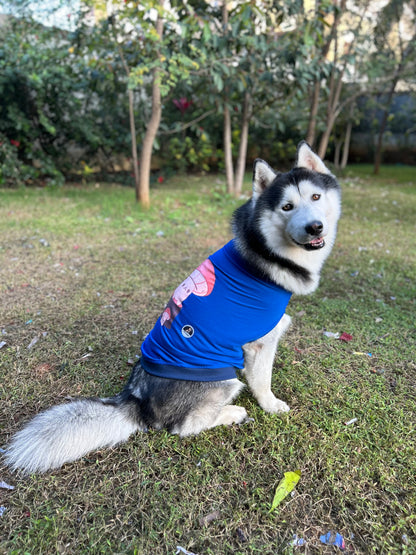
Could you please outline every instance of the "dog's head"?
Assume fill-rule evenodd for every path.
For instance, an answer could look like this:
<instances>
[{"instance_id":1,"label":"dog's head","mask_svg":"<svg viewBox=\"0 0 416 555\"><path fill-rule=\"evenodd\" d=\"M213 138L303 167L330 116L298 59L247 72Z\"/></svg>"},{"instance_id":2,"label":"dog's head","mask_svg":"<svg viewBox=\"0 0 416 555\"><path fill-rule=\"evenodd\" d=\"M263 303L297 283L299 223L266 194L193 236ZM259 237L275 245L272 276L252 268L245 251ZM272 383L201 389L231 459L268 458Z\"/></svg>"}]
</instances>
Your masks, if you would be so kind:
<instances>
[{"instance_id":1,"label":"dog's head","mask_svg":"<svg viewBox=\"0 0 416 555\"><path fill-rule=\"evenodd\" d=\"M313 152L307 143L303 141L298 145L296 166L288 173L281 173L274 170L263 160L257 159L254 164L252 201L254 214L260 230L269 249L280 255L288 254L289 248L292 258L297 250L312 252L322 249L329 252L335 239L337 222L340 215L340 190L338 182L317 154Z\"/></svg>"}]
</instances>

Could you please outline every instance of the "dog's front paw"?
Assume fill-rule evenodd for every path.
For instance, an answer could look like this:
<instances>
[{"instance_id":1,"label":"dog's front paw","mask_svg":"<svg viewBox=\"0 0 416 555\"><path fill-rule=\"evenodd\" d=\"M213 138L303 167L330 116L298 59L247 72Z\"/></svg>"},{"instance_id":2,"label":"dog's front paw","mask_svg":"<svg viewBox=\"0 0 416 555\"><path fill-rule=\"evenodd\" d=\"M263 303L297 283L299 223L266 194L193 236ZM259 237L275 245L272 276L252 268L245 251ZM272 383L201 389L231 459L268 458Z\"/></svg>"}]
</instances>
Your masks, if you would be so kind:
<instances>
[{"instance_id":1,"label":"dog's front paw","mask_svg":"<svg viewBox=\"0 0 416 555\"><path fill-rule=\"evenodd\" d=\"M258 398L258 401L261 407L265 412L272 413L280 413L287 412L291 409L285 402L280 400L276 398L271 391L263 396Z\"/></svg>"}]
</instances>

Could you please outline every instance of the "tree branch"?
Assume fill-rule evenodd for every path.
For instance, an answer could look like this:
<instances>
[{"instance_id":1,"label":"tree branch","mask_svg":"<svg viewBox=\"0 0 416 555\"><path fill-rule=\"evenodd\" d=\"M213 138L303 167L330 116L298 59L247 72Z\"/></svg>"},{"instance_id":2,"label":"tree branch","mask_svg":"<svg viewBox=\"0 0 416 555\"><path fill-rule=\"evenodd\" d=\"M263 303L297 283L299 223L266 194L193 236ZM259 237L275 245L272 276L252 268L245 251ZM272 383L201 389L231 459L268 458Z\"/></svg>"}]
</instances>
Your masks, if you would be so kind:
<instances>
[{"instance_id":1,"label":"tree branch","mask_svg":"<svg viewBox=\"0 0 416 555\"><path fill-rule=\"evenodd\" d=\"M170 135L181 132L182 131L190 127L194 124L204 119L216 111L216 109L214 108L205 113L191 121L185 124L184 124L177 128L170 130L163 131L159 131L159 135Z\"/></svg>"}]
</instances>

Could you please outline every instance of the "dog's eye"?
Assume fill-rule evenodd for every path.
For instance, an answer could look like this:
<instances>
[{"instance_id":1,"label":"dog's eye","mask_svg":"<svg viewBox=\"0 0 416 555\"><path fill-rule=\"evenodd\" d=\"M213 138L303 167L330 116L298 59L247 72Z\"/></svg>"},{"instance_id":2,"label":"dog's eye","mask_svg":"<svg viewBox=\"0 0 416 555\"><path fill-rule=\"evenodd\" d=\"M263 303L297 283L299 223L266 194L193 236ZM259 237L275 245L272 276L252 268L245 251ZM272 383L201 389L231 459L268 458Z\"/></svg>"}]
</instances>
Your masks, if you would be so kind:
<instances>
[{"instance_id":1,"label":"dog's eye","mask_svg":"<svg viewBox=\"0 0 416 555\"><path fill-rule=\"evenodd\" d=\"M294 206L293 205L292 203L288 203L282 206L282 208L283 211L288 211L292 210Z\"/></svg>"},{"instance_id":2,"label":"dog's eye","mask_svg":"<svg viewBox=\"0 0 416 555\"><path fill-rule=\"evenodd\" d=\"M312 200L316 201L320 199L321 197L321 195L319 194L313 194L312 196Z\"/></svg>"}]
</instances>

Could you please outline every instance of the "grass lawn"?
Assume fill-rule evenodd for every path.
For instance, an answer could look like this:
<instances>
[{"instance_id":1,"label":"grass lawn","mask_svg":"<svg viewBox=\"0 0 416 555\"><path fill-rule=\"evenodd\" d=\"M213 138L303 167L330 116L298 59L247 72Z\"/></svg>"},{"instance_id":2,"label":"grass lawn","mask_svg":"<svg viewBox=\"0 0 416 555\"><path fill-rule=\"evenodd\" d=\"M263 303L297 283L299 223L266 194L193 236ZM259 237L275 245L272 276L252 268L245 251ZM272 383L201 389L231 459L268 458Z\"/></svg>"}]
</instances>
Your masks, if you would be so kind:
<instances>
[{"instance_id":1,"label":"grass lawn","mask_svg":"<svg viewBox=\"0 0 416 555\"><path fill-rule=\"evenodd\" d=\"M343 535L348 553L416 553L416 334L415 330L416 264L416 168L383 168L379 177L372 176L368 168L356 166L343 175L343 212L336 245L324 270L319 290L309 297L291 299L288 310L294 323L281 346L275 365L273 389L293 409L283 416L264 414L247 390L237 399L255 421L239 426L221 427L184 440L161 431L138 435L116 449L98 451L55 472L21 479L0 466L0 479L15 486L14 490L0 489L0 505L6 508L0 519L0 553L23 554L75 553L174 554L178 545L198 555L249 554L333 553L337 548L322 545L319 537L330 531ZM12 434L35 413L70 396L111 395L121 390L145 336L180 280L230 238L229 217L240 202L224 196L221 176L174 178L152 190L152 209L142 212L134 203L133 190L117 186L68 186L58 189L0 190L0 342L6 342L0 350L0 444L4 447ZM301 479L294 490L273 513L269 511L277 485L285 472L301 469ZM352 334L353 340L347 343L324 335L323 331ZM303 540L303 546L293 546L294 535Z\"/></svg>"}]
</instances>

